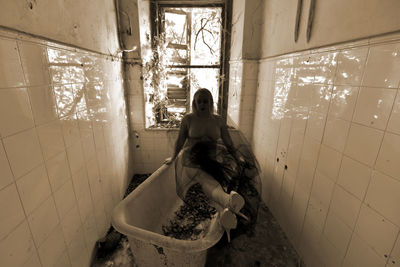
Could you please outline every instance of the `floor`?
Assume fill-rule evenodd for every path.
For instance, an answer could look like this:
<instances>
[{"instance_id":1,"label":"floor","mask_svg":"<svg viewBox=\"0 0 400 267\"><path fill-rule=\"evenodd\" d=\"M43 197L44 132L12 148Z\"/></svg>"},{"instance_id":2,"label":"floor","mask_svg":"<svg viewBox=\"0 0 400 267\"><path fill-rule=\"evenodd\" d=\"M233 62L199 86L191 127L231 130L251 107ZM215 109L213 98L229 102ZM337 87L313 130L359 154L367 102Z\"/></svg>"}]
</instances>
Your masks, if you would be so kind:
<instances>
[{"instance_id":1,"label":"floor","mask_svg":"<svg viewBox=\"0 0 400 267\"><path fill-rule=\"evenodd\" d=\"M213 247L208 250L206 267L223 266L229 266L248 267L252 266L291 267L304 267L304 263L300 259L279 225L267 207L263 203L259 208L258 217L253 236L249 236L245 234L240 235L233 238L230 243L226 243L226 235ZM92 263L92 267L101 267L105 266L120 267L137 266L134 261L127 238L113 229L110 229L109 233L104 239L97 242L97 249ZM149 175L135 175L133 181L129 187L126 194L128 194Z\"/></svg>"}]
</instances>

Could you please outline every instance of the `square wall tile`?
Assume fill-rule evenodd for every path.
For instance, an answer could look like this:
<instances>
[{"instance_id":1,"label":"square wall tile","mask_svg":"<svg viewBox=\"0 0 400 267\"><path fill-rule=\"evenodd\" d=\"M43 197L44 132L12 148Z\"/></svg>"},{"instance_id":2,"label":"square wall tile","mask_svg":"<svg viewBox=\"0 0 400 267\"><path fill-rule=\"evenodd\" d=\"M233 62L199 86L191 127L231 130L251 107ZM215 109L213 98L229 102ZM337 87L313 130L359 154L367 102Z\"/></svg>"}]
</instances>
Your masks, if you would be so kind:
<instances>
[{"instance_id":1,"label":"square wall tile","mask_svg":"<svg viewBox=\"0 0 400 267\"><path fill-rule=\"evenodd\" d=\"M394 179L379 172L374 172L369 186L365 200L365 203L382 215L398 226L400 226L400 215L398 205L400 202L400 181Z\"/></svg>"},{"instance_id":2,"label":"square wall tile","mask_svg":"<svg viewBox=\"0 0 400 267\"><path fill-rule=\"evenodd\" d=\"M6 89L0 90L0 135L4 137L9 136L21 131L34 127L34 123L29 100L28 94L26 88L15 88L11 89Z\"/></svg>"},{"instance_id":3,"label":"square wall tile","mask_svg":"<svg viewBox=\"0 0 400 267\"><path fill-rule=\"evenodd\" d=\"M59 226L51 232L49 237L45 241L38 249L40 259L42 263L43 267L52 266L60 266L59 260L64 260L63 255L66 251L66 247L62 231L60 226Z\"/></svg>"},{"instance_id":4,"label":"square wall tile","mask_svg":"<svg viewBox=\"0 0 400 267\"><path fill-rule=\"evenodd\" d=\"M50 78L49 69L47 61L47 49L43 46L31 43L25 42L18 42L19 51L20 53L21 61L25 76L26 83L30 86L45 85L50 85Z\"/></svg>"},{"instance_id":5,"label":"square wall tile","mask_svg":"<svg viewBox=\"0 0 400 267\"><path fill-rule=\"evenodd\" d=\"M359 87L345 86L334 86L332 95L332 99L331 103L329 107L329 115L348 121L351 121L353 116L354 110L356 103L359 91Z\"/></svg>"},{"instance_id":6,"label":"square wall tile","mask_svg":"<svg viewBox=\"0 0 400 267\"><path fill-rule=\"evenodd\" d=\"M333 84L334 79L337 66L337 58L338 52L327 52L323 53L319 53L315 59L315 64L316 71L315 76L314 83Z\"/></svg>"},{"instance_id":7,"label":"square wall tile","mask_svg":"<svg viewBox=\"0 0 400 267\"><path fill-rule=\"evenodd\" d=\"M383 131L352 123L350 129L347 142L345 149L344 154L365 164L372 167L375 163L378 153L383 137Z\"/></svg>"},{"instance_id":8,"label":"square wall tile","mask_svg":"<svg viewBox=\"0 0 400 267\"><path fill-rule=\"evenodd\" d=\"M74 108L74 95L73 88L68 84L62 84L60 85L53 85L53 89L57 106L57 110L59 118L63 118L70 115L71 114L76 113L76 112Z\"/></svg>"},{"instance_id":9,"label":"square wall tile","mask_svg":"<svg viewBox=\"0 0 400 267\"><path fill-rule=\"evenodd\" d=\"M69 180L57 191L54 193L54 197L57 209L59 216L62 220L71 209L76 205L76 201L75 194L73 188L72 181Z\"/></svg>"},{"instance_id":10,"label":"square wall tile","mask_svg":"<svg viewBox=\"0 0 400 267\"><path fill-rule=\"evenodd\" d=\"M394 104L389 120L387 128L387 131L394 132L392 133L400 134L400 94L398 89L396 98Z\"/></svg>"},{"instance_id":11,"label":"square wall tile","mask_svg":"<svg viewBox=\"0 0 400 267\"><path fill-rule=\"evenodd\" d=\"M37 127L37 131L45 160L46 160L64 151L65 147L63 138L61 125L60 122L57 120L50 123Z\"/></svg>"},{"instance_id":12,"label":"square wall tile","mask_svg":"<svg viewBox=\"0 0 400 267\"><path fill-rule=\"evenodd\" d=\"M40 246L44 242L59 223L59 221L54 200L52 196L51 196L35 210L32 213L28 218L28 220L33 236L36 246Z\"/></svg>"},{"instance_id":13,"label":"square wall tile","mask_svg":"<svg viewBox=\"0 0 400 267\"><path fill-rule=\"evenodd\" d=\"M349 248L343 263L343 267L352 267L356 266L371 267L381 267L385 266L386 260L382 259L371 247L356 234L353 234L352 239L350 243Z\"/></svg>"},{"instance_id":14,"label":"square wall tile","mask_svg":"<svg viewBox=\"0 0 400 267\"><path fill-rule=\"evenodd\" d=\"M390 115L397 90L395 89L373 88L365 87L361 87L355 110L353 121L364 125L382 130L385 130Z\"/></svg>"},{"instance_id":15,"label":"square wall tile","mask_svg":"<svg viewBox=\"0 0 400 267\"><path fill-rule=\"evenodd\" d=\"M310 89L312 90L311 94L310 105L310 110L314 112L320 113L326 115L327 112L329 108L329 104L331 100L332 96L333 86L329 85L325 85L315 84L314 85L310 85Z\"/></svg>"},{"instance_id":16,"label":"square wall tile","mask_svg":"<svg viewBox=\"0 0 400 267\"><path fill-rule=\"evenodd\" d=\"M322 140L323 135L326 121L326 115L321 113L315 112L310 112L307 124L306 133L305 131L306 136L310 137L316 140L317 141L321 142Z\"/></svg>"},{"instance_id":17,"label":"square wall tile","mask_svg":"<svg viewBox=\"0 0 400 267\"><path fill-rule=\"evenodd\" d=\"M317 170L318 171L328 177L333 181L335 182L337 179L342 158L342 154L339 152L327 146L323 145L322 144L320 151L318 159Z\"/></svg>"},{"instance_id":18,"label":"square wall tile","mask_svg":"<svg viewBox=\"0 0 400 267\"><path fill-rule=\"evenodd\" d=\"M319 202L325 207L329 207L329 206L334 188L335 187L335 183L328 177L321 173L317 170L315 174L315 177L313 183L311 194L311 198L315 199Z\"/></svg>"},{"instance_id":19,"label":"square wall tile","mask_svg":"<svg viewBox=\"0 0 400 267\"><path fill-rule=\"evenodd\" d=\"M395 245L392 251L388 263L389 261L389 266L393 266L396 267L400 266L400 238L398 237Z\"/></svg>"},{"instance_id":20,"label":"square wall tile","mask_svg":"<svg viewBox=\"0 0 400 267\"><path fill-rule=\"evenodd\" d=\"M72 242L76 235L81 231L83 226L81 220L81 219L78 208L76 205L73 208L68 211L64 219L61 220L61 224L66 243L68 245Z\"/></svg>"},{"instance_id":21,"label":"square wall tile","mask_svg":"<svg viewBox=\"0 0 400 267\"><path fill-rule=\"evenodd\" d=\"M46 170L44 164L43 164L33 170L26 175L17 180L17 186L21 199L24 208L27 215L31 214L32 211L36 208L45 200L50 196L51 190Z\"/></svg>"},{"instance_id":22,"label":"square wall tile","mask_svg":"<svg viewBox=\"0 0 400 267\"><path fill-rule=\"evenodd\" d=\"M330 207L330 211L331 211L351 229L354 227L358 214L359 210L361 206L361 201L352 195L342 188L340 186L336 185L332 198Z\"/></svg>"},{"instance_id":23,"label":"square wall tile","mask_svg":"<svg viewBox=\"0 0 400 267\"><path fill-rule=\"evenodd\" d=\"M26 221L24 221L5 238L0 241L0 266L21 266L27 261L28 261L32 254L36 252L31 234L28 225Z\"/></svg>"},{"instance_id":24,"label":"square wall tile","mask_svg":"<svg viewBox=\"0 0 400 267\"><path fill-rule=\"evenodd\" d=\"M338 56L338 63L337 70L334 83L338 85L353 85L357 86L361 84L362 76L368 52L368 47L364 47L360 48L352 49L341 51Z\"/></svg>"},{"instance_id":25,"label":"square wall tile","mask_svg":"<svg viewBox=\"0 0 400 267\"><path fill-rule=\"evenodd\" d=\"M13 183L0 191L0 208L2 215L0 218L0 240L4 238L8 234L18 225L24 220L25 216L20 200L17 189Z\"/></svg>"},{"instance_id":26,"label":"square wall tile","mask_svg":"<svg viewBox=\"0 0 400 267\"><path fill-rule=\"evenodd\" d=\"M0 140L0 174L1 172L0 181L0 190L6 186L13 182L13 176L11 172L10 166L8 160L6 156L2 142Z\"/></svg>"},{"instance_id":27,"label":"square wall tile","mask_svg":"<svg viewBox=\"0 0 400 267\"><path fill-rule=\"evenodd\" d=\"M361 209L359 217L356 224L355 231L361 239L368 243L368 244L382 259L386 259L390 253L395 242L397 235L399 231L399 227L395 226L395 225L388 221L382 216L370 208L365 205L363 205Z\"/></svg>"},{"instance_id":28,"label":"square wall tile","mask_svg":"<svg viewBox=\"0 0 400 267\"><path fill-rule=\"evenodd\" d=\"M325 127L325 131L323 137L323 144L324 144L340 152L343 152L344 150L347 139L348 134L350 127L350 122L348 121L329 116Z\"/></svg>"},{"instance_id":29,"label":"square wall tile","mask_svg":"<svg viewBox=\"0 0 400 267\"><path fill-rule=\"evenodd\" d=\"M21 266L23 267L42 267L42 265L41 265L37 251L35 250L32 254L30 258Z\"/></svg>"},{"instance_id":30,"label":"square wall tile","mask_svg":"<svg viewBox=\"0 0 400 267\"><path fill-rule=\"evenodd\" d=\"M386 133L384 137L383 141L378 157L376 164L376 169L395 178L400 181L400 135L390 133Z\"/></svg>"},{"instance_id":31,"label":"square wall tile","mask_svg":"<svg viewBox=\"0 0 400 267\"><path fill-rule=\"evenodd\" d=\"M83 153L81 145L81 142L79 141L67 149L67 152L68 160L71 172L72 175L85 166L85 162L84 160Z\"/></svg>"},{"instance_id":32,"label":"square wall tile","mask_svg":"<svg viewBox=\"0 0 400 267\"><path fill-rule=\"evenodd\" d=\"M342 161L338 179L336 182L349 192L356 196L359 200L363 200L367 190L371 177L372 169L365 165L348 157L344 156Z\"/></svg>"},{"instance_id":33,"label":"square wall tile","mask_svg":"<svg viewBox=\"0 0 400 267\"><path fill-rule=\"evenodd\" d=\"M61 119L61 122L63 133L65 144L67 148L71 146L80 140L80 132L78 123L77 119L75 115L71 116L68 116Z\"/></svg>"},{"instance_id":34,"label":"square wall tile","mask_svg":"<svg viewBox=\"0 0 400 267\"><path fill-rule=\"evenodd\" d=\"M378 87L393 88L397 88L399 84L400 78L398 74L400 71L400 43L395 43L393 44L386 44L375 46L373 46L370 48L364 73L362 84L364 86Z\"/></svg>"},{"instance_id":35,"label":"square wall tile","mask_svg":"<svg viewBox=\"0 0 400 267\"><path fill-rule=\"evenodd\" d=\"M3 142L6 153L10 163L11 168L15 178L18 178L27 173L38 165L43 162L42 152L41 151L39 142L38 137L35 130L31 129L3 139Z\"/></svg>"},{"instance_id":36,"label":"square wall tile","mask_svg":"<svg viewBox=\"0 0 400 267\"><path fill-rule=\"evenodd\" d=\"M53 192L57 191L71 176L69 165L67 158L67 155L65 151L64 151L59 154L49 159L45 162L48 174L51 187Z\"/></svg>"},{"instance_id":37,"label":"square wall tile","mask_svg":"<svg viewBox=\"0 0 400 267\"><path fill-rule=\"evenodd\" d=\"M345 255L348 245L351 239L352 232L352 228L348 226L332 212L330 211L328 214L324 228L323 232L323 236L325 237L339 250L340 254Z\"/></svg>"},{"instance_id":38,"label":"square wall tile","mask_svg":"<svg viewBox=\"0 0 400 267\"><path fill-rule=\"evenodd\" d=\"M16 41L13 41L0 38L0 54L2 55L2 59L0 63L0 88L17 87L26 85L25 84L22 67L20 61L17 44Z\"/></svg>"},{"instance_id":39,"label":"square wall tile","mask_svg":"<svg viewBox=\"0 0 400 267\"><path fill-rule=\"evenodd\" d=\"M50 86L37 86L33 87L28 88L33 115L36 125L41 125L49 122L58 118L57 113L57 108L53 91Z\"/></svg>"}]
</instances>

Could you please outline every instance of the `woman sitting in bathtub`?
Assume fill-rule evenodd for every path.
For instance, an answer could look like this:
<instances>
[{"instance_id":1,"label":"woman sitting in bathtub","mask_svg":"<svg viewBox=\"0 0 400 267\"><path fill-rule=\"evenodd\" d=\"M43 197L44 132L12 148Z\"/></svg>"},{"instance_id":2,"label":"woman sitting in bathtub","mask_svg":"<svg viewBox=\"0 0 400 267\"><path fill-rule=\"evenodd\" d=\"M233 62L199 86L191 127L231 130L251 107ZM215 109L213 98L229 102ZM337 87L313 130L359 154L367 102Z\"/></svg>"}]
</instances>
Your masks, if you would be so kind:
<instances>
[{"instance_id":1,"label":"woman sitting in bathtub","mask_svg":"<svg viewBox=\"0 0 400 267\"><path fill-rule=\"evenodd\" d=\"M183 199L188 188L195 183L199 183L207 196L222 207L220 214L220 223L227 233L228 241L230 240L230 229L236 228L237 224L237 219L235 214L240 216L249 222L254 225L255 216L254 211L247 212L250 219L240 211L246 204L242 194L237 193L243 191L245 195L248 195L248 190L242 191L241 185L246 188L251 182L248 177L244 177L244 169L256 169L254 161L245 161L243 157L236 152L229 134L226 123L219 115L214 114L213 109L213 99L209 90L202 88L197 91L194 95L192 103L193 112L184 116L182 120L178 137L176 142L174 156L166 160L165 164L175 163L176 175L177 194ZM248 180L243 182L243 177ZM256 190L251 190L253 195Z\"/></svg>"}]
</instances>

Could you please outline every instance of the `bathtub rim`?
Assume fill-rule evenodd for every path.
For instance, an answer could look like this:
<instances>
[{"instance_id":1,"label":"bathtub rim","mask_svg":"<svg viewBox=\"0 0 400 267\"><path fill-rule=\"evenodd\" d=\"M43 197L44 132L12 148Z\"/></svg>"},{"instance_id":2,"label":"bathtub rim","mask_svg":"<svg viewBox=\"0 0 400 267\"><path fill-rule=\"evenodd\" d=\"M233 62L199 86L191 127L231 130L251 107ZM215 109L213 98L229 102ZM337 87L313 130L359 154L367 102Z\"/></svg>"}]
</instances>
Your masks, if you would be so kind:
<instances>
[{"instance_id":1,"label":"bathtub rim","mask_svg":"<svg viewBox=\"0 0 400 267\"><path fill-rule=\"evenodd\" d=\"M117 231L130 237L155 245L177 251L186 252L193 252L206 250L216 244L220 240L224 233L223 229L219 224L215 215L212 219L205 237L195 240L182 240L167 236L131 225L126 222L125 217L126 205L137 195L143 191L160 175L167 171L173 164L168 165L164 164L158 169L125 198L119 202L112 212L111 223Z\"/></svg>"}]
</instances>

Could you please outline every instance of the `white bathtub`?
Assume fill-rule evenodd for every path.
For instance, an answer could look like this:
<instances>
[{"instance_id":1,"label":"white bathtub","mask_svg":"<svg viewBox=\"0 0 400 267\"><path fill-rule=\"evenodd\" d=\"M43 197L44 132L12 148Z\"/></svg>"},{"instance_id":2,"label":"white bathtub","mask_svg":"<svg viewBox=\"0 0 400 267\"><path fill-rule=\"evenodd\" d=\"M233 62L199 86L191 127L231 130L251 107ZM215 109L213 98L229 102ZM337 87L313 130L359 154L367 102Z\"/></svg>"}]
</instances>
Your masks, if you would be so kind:
<instances>
[{"instance_id":1,"label":"white bathtub","mask_svg":"<svg viewBox=\"0 0 400 267\"><path fill-rule=\"evenodd\" d=\"M223 230L215 218L212 220L208 231L203 238L194 241L180 240L163 235L161 226L172 218L174 212L183 203L176 193L174 170L173 164L162 166L148 178L130 194L117 205L113 212L112 219L112 224L116 230L123 234L127 235L134 258L135 262L139 266L205 266L207 249L217 243L223 235Z\"/></svg>"}]
</instances>

